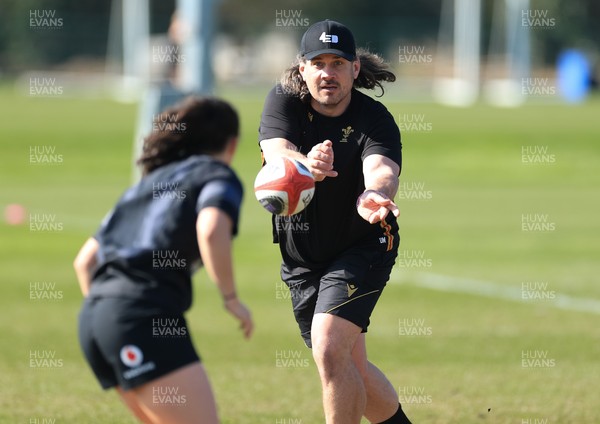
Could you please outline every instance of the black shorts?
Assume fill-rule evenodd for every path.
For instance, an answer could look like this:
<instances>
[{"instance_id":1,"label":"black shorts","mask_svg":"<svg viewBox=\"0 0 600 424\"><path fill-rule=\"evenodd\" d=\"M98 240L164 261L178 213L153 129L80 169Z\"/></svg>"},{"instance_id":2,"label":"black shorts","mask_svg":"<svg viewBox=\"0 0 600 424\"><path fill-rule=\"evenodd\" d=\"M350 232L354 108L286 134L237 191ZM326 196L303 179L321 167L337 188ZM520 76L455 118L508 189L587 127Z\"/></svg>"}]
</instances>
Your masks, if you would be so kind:
<instances>
[{"instance_id":1,"label":"black shorts","mask_svg":"<svg viewBox=\"0 0 600 424\"><path fill-rule=\"evenodd\" d=\"M100 384L105 389L118 386L126 390L142 385L187 365L200 360L193 346L184 316L165 313L160 307L149 305L138 300L121 298L86 299L79 316L79 341L85 356Z\"/></svg>"},{"instance_id":2,"label":"black shorts","mask_svg":"<svg viewBox=\"0 0 600 424\"><path fill-rule=\"evenodd\" d=\"M388 280L396 259L398 247L397 243L391 250L385 251L381 249L364 246L356 247L346 250L338 256L324 269L314 270L301 267L292 267L282 263L281 278L289 288L295 317L300 329L301 335L306 345L311 349L311 327L314 314L319 313L329 313L345 319L353 323L366 332L370 321L370 317L379 298Z\"/></svg>"}]
</instances>

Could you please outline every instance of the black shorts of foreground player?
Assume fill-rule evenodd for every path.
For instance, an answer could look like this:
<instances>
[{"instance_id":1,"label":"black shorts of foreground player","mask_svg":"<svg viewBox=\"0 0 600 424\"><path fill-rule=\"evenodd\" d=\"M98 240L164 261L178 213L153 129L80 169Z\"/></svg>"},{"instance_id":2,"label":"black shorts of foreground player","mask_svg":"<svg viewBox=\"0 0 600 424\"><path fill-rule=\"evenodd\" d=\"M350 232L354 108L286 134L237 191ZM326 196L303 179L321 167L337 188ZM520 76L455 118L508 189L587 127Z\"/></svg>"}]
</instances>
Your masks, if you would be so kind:
<instances>
[{"instance_id":1,"label":"black shorts of foreground player","mask_svg":"<svg viewBox=\"0 0 600 424\"><path fill-rule=\"evenodd\" d=\"M322 21L311 26L303 36L297 63L285 72L280 83L267 95L259 131L260 146L266 162L280 156L292 157L305 164L317 180L314 198L307 208L293 217L294 226L284 225L290 218L274 216L273 231L283 259L281 274L290 289L295 316L306 344L311 348L321 378L325 416L327 424L358 424L363 416L373 423L410 423L400 406L394 387L377 367L368 361L365 335L371 314L388 279L396 257L399 243L397 218L400 212L394 202L401 166L401 146L399 129L385 106L355 89L382 87L381 81L394 81L395 77L379 57L365 51L357 51L351 32L342 24L332 21Z\"/></svg>"},{"instance_id":2,"label":"black shorts of foreground player","mask_svg":"<svg viewBox=\"0 0 600 424\"><path fill-rule=\"evenodd\" d=\"M103 389L115 387L123 400L137 418L145 423L218 423L218 414L210 383L190 338L190 333L183 314L192 304L192 273L202 263L222 294L225 309L239 321L246 337L250 337L253 327L250 311L237 299L232 262L231 239L236 233L243 188L230 165L236 150L239 128L238 115L229 104L214 98L189 98L180 104L163 112L156 119L155 130L145 139L143 154L139 161L145 174L140 182L126 191L102 223L95 236L86 241L75 260L74 266L85 299L79 318L79 340L87 360Z\"/></svg>"}]
</instances>

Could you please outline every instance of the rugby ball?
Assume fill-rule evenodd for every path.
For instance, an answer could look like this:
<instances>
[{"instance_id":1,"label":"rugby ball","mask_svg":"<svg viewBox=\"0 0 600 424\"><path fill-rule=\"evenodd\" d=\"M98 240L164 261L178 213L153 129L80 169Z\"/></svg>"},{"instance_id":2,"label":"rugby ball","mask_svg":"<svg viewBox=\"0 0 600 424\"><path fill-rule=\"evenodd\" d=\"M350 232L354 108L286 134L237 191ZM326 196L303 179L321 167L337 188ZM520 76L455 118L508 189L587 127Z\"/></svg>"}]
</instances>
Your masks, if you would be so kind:
<instances>
[{"instance_id":1,"label":"rugby ball","mask_svg":"<svg viewBox=\"0 0 600 424\"><path fill-rule=\"evenodd\" d=\"M273 214L287 216L299 213L309 204L313 197L315 188L315 180L311 173L303 164L296 160L284 157L279 157L267 163L259 172L256 177L254 185L254 190L256 198L266 210Z\"/></svg>"}]
</instances>

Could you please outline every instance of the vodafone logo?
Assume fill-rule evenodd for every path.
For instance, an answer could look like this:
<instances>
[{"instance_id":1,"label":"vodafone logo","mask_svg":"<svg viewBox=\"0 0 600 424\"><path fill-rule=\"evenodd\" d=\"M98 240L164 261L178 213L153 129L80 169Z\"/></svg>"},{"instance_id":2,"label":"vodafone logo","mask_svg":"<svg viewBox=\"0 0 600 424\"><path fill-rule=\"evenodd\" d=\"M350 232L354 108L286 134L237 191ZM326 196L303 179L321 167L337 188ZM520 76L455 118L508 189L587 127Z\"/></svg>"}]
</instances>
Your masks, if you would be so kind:
<instances>
[{"instance_id":1,"label":"vodafone logo","mask_svg":"<svg viewBox=\"0 0 600 424\"><path fill-rule=\"evenodd\" d=\"M142 363L143 359L143 355L141 350L137 346L133 345L126 345L121 348L120 353L120 359L126 366L131 367L137 367Z\"/></svg>"}]
</instances>

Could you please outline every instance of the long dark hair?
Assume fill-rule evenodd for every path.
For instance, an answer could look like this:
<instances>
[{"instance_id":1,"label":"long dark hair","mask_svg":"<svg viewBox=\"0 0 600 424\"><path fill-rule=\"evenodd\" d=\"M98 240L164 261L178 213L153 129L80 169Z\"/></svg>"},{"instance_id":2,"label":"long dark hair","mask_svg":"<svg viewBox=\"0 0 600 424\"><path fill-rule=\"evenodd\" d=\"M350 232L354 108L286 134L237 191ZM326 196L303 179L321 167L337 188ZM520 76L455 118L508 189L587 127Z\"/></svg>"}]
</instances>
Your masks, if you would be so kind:
<instances>
[{"instance_id":1,"label":"long dark hair","mask_svg":"<svg viewBox=\"0 0 600 424\"><path fill-rule=\"evenodd\" d=\"M380 96L384 95L384 90L382 82L394 82L396 78L395 74L388 70L388 64L378 55L361 48L357 48L357 59L360 60L360 71L358 76L354 83L355 88L375 89L377 87L382 90ZM285 70L280 80L283 90L283 92L300 97L301 100L307 102L310 98L310 94L306 83L302 78L300 74L299 67L304 60L301 56L298 56L295 63L289 68Z\"/></svg>"},{"instance_id":2,"label":"long dark hair","mask_svg":"<svg viewBox=\"0 0 600 424\"><path fill-rule=\"evenodd\" d=\"M160 167L172 162L181 160L193 155L202 154L212 154L222 152L231 138L239 136L239 119L237 113L230 104L218 98L189 96L177 105L166 109L158 115L154 116L152 132L144 140L142 155L137 162L142 168L143 175L145 175Z\"/></svg>"}]
</instances>

